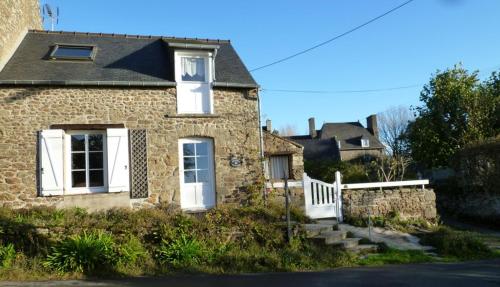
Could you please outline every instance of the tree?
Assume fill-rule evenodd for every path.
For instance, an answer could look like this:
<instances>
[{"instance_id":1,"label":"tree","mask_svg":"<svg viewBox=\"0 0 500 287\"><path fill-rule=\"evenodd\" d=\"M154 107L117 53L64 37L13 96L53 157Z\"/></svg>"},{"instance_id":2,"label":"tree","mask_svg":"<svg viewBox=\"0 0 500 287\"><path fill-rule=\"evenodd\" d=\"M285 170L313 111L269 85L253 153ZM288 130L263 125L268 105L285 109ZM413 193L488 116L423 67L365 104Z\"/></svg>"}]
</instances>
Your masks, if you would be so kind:
<instances>
[{"instance_id":1,"label":"tree","mask_svg":"<svg viewBox=\"0 0 500 287\"><path fill-rule=\"evenodd\" d=\"M388 152L394 156L399 156L407 154L407 143L405 135L409 122L413 120L414 118L409 108L402 106L398 106L396 107L392 107L378 114L378 120L380 136L381 141L386 145Z\"/></svg>"},{"instance_id":2,"label":"tree","mask_svg":"<svg viewBox=\"0 0 500 287\"><path fill-rule=\"evenodd\" d=\"M459 64L454 67L443 72L438 71L424 87L419 98L424 105L415 108L416 120L409 124L407 134L413 159L427 167L433 167L448 166L449 161L455 154L459 150L469 143L495 136L498 132L498 120L499 78L495 72L487 82L480 83L477 72L470 73Z\"/></svg>"},{"instance_id":3,"label":"tree","mask_svg":"<svg viewBox=\"0 0 500 287\"><path fill-rule=\"evenodd\" d=\"M288 124L285 126L280 128L279 133L280 136L292 136L297 134L297 130L296 126Z\"/></svg>"}]
</instances>

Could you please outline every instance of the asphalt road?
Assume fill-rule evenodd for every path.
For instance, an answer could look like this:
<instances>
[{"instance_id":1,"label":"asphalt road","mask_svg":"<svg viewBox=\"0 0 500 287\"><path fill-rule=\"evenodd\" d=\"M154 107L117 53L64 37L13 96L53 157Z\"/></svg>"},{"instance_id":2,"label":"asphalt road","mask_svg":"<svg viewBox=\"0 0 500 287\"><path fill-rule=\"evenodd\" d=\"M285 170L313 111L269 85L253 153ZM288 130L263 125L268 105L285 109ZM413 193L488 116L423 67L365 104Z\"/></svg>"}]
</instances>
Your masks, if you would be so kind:
<instances>
[{"instance_id":1,"label":"asphalt road","mask_svg":"<svg viewBox=\"0 0 500 287\"><path fill-rule=\"evenodd\" d=\"M181 286L185 287L196 286L215 286L219 287L232 286L242 287L249 286L267 286L280 287L305 286L309 287L324 286L423 286L451 286L455 287L464 286L480 287L485 286L500 286L500 259L494 260L460 263L451 263L404 265L397 265L378 267L354 268L343 268L330 271L318 272L276 273L231 275L192 275L172 276L160 278L136 278L113 280L94 280L34 282L0 282L0 286L104 286L153 286L165 286L172 287Z\"/></svg>"}]
</instances>

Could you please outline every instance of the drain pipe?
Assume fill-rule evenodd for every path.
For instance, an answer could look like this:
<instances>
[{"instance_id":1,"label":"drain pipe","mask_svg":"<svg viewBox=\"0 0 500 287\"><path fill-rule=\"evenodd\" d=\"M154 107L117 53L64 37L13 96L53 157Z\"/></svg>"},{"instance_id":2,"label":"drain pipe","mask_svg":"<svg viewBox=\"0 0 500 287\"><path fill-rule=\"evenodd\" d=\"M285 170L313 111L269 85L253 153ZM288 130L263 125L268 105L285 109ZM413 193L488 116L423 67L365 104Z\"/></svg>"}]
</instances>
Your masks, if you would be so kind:
<instances>
[{"instance_id":1,"label":"drain pipe","mask_svg":"<svg viewBox=\"0 0 500 287\"><path fill-rule=\"evenodd\" d=\"M258 121L259 127L260 145L260 153L263 170L264 171L265 170L264 161L264 144L262 127L261 114L261 105L259 89L257 89L257 93L258 111Z\"/></svg>"},{"instance_id":2,"label":"drain pipe","mask_svg":"<svg viewBox=\"0 0 500 287\"><path fill-rule=\"evenodd\" d=\"M265 170L264 149L264 143L262 126L261 117L261 103L259 89L258 87L257 92L258 113L259 134L260 138L260 159L262 167L262 175L264 175ZM263 192L264 203L266 204L266 188L265 184L264 184L262 192Z\"/></svg>"}]
</instances>

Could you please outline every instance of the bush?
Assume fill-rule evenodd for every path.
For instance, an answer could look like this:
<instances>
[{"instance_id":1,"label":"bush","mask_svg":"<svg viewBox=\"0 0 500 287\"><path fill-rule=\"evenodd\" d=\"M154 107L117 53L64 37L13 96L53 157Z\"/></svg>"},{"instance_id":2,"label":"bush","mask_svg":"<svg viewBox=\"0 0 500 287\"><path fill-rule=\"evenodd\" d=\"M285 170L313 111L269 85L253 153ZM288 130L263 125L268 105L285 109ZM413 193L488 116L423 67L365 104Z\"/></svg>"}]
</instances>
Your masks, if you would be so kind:
<instances>
[{"instance_id":1,"label":"bush","mask_svg":"<svg viewBox=\"0 0 500 287\"><path fill-rule=\"evenodd\" d=\"M6 268L10 267L12 262L15 258L16 256L16 252L13 244L8 244L4 246L0 244L0 267Z\"/></svg>"},{"instance_id":2,"label":"bush","mask_svg":"<svg viewBox=\"0 0 500 287\"><path fill-rule=\"evenodd\" d=\"M370 179L368 175L368 171L364 165L359 163L352 163L340 161L326 160L320 161L305 161L304 166L305 172L311 177L316 178L325 182L335 182L335 172L340 171L342 175L342 181L348 183L370 182Z\"/></svg>"},{"instance_id":3,"label":"bush","mask_svg":"<svg viewBox=\"0 0 500 287\"><path fill-rule=\"evenodd\" d=\"M107 270L117 262L117 255L114 249L115 245L112 235L101 232L83 232L83 234L73 236L62 241L53 248L47 258L44 265L59 272L80 272L91 273L100 270Z\"/></svg>"},{"instance_id":4,"label":"bush","mask_svg":"<svg viewBox=\"0 0 500 287\"><path fill-rule=\"evenodd\" d=\"M445 227L440 227L438 230L432 233L424 235L421 241L422 244L434 246L439 255L455 257L461 259L477 259L486 258L494 256L493 251L487 246L484 243L475 233L464 231L458 231Z\"/></svg>"}]
</instances>

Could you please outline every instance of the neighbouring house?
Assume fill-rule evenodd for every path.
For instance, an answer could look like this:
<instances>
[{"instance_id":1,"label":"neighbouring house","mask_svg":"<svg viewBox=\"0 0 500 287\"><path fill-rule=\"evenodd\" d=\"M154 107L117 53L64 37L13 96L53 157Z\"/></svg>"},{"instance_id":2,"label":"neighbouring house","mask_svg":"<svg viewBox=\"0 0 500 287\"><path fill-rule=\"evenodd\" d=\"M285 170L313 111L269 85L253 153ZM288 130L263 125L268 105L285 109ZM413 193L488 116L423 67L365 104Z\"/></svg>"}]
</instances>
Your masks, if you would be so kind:
<instances>
[{"instance_id":1,"label":"neighbouring house","mask_svg":"<svg viewBox=\"0 0 500 287\"><path fill-rule=\"evenodd\" d=\"M259 121L258 86L228 40L219 40L91 33L41 31L38 0L3 0L8 2L0 12L0 164L0 206L17 208L44 205L60 207L79 206L94 209L114 207L138 207L162 203L173 203L185 210L205 210L219 204L237 202L247 187L263 177L262 133ZM285 165L286 160L272 156L291 156L292 150L280 151L278 147L268 151L272 161ZM302 172L302 168L294 169L296 159L288 160L291 177ZM265 133L265 137L283 141L298 150L301 146Z\"/></svg>"},{"instance_id":2,"label":"neighbouring house","mask_svg":"<svg viewBox=\"0 0 500 287\"><path fill-rule=\"evenodd\" d=\"M353 160L365 160L370 158L379 157L384 154L384 145L380 142L376 115L370 115L367 119L367 125L366 129L360 122L330 123L324 123L320 130L316 130L314 117L309 119L309 135L303 135L291 136L287 138L301 145L304 147L304 159L307 161L332 160L350 161Z\"/></svg>"}]
</instances>

